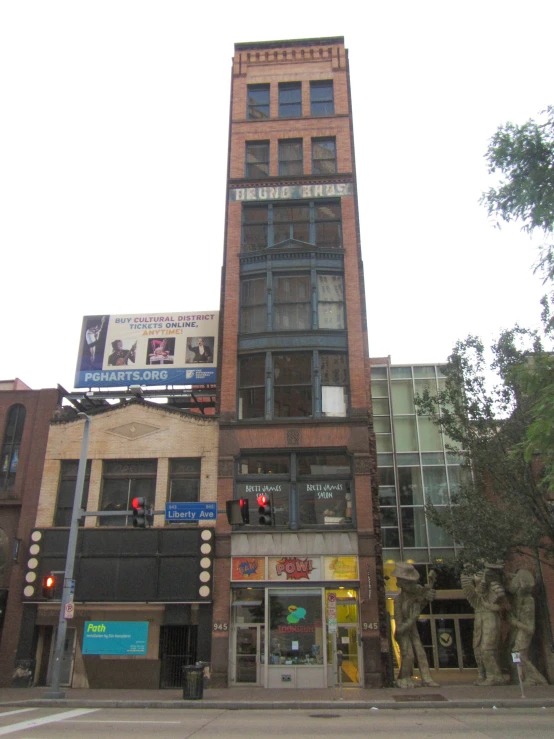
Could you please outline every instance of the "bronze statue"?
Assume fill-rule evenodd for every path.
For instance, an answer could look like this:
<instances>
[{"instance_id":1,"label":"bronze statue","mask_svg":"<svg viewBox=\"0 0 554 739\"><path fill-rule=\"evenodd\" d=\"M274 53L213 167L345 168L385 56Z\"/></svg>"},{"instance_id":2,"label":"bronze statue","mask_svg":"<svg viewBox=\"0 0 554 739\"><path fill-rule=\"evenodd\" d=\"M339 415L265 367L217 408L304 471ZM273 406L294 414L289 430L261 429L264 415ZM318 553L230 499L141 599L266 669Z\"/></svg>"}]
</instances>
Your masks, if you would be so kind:
<instances>
[{"instance_id":1,"label":"bronze statue","mask_svg":"<svg viewBox=\"0 0 554 739\"><path fill-rule=\"evenodd\" d=\"M512 596L511 604L513 608L508 612L507 619L512 628L510 636L511 652L519 652L523 674L523 682L527 685L542 685L547 684L546 680L531 662L529 658L529 648L535 629L535 604L532 592L535 582L532 573L525 569L520 569L515 573L508 576L507 590Z\"/></svg>"},{"instance_id":2,"label":"bronze statue","mask_svg":"<svg viewBox=\"0 0 554 739\"><path fill-rule=\"evenodd\" d=\"M400 649L401 661L400 668L396 682L396 686L402 688L410 688L418 685L413 676L414 662L417 658L417 664L420 672L422 685L430 687L439 687L431 676L428 661L417 630L417 623L420 613L427 603L435 600L436 592L433 588L435 573L431 571L428 584L422 585L418 583L419 575L414 566L408 563L398 562L391 576L396 577L400 593L394 601L395 637Z\"/></svg>"},{"instance_id":3,"label":"bronze statue","mask_svg":"<svg viewBox=\"0 0 554 739\"><path fill-rule=\"evenodd\" d=\"M501 631L501 621L500 617L501 607L500 602L505 596L505 592L500 582L498 573L499 567L490 565L486 565L484 570L472 576L467 573L462 573L461 578L462 588L468 601L475 611L473 642L474 653L479 671L479 679L473 684L486 686L497 685L503 685L507 682L502 675L498 660L498 649Z\"/></svg>"}]
</instances>

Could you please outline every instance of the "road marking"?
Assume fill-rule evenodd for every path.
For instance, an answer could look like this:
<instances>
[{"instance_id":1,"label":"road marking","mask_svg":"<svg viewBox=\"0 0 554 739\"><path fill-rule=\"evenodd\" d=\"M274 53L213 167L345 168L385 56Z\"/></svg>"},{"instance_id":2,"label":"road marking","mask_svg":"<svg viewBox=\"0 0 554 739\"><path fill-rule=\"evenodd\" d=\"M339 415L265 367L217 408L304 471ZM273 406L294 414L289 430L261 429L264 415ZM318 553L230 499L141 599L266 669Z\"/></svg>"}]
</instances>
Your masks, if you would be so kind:
<instances>
[{"instance_id":1,"label":"road marking","mask_svg":"<svg viewBox=\"0 0 554 739\"><path fill-rule=\"evenodd\" d=\"M174 724L178 725L182 723L181 721L162 721L154 720L150 721L142 720L143 721L135 720L109 720L111 719L101 720L95 719L94 723L97 724L101 723L118 724L157 724ZM71 720L67 723L87 723L85 722L76 720L71 722Z\"/></svg>"},{"instance_id":2,"label":"road marking","mask_svg":"<svg viewBox=\"0 0 554 739\"><path fill-rule=\"evenodd\" d=\"M0 736L2 736L21 731L52 723L60 722L77 716L87 714L96 711L100 709L78 709L45 717L39 719L26 721L14 724L0 729Z\"/></svg>"},{"instance_id":3,"label":"road marking","mask_svg":"<svg viewBox=\"0 0 554 739\"><path fill-rule=\"evenodd\" d=\"M0 713L0 718L17 714L25 712L35 711L39 709L36 708L22 708L24 709L19 709L11 711Z\"/></svg>"}]
</instances>

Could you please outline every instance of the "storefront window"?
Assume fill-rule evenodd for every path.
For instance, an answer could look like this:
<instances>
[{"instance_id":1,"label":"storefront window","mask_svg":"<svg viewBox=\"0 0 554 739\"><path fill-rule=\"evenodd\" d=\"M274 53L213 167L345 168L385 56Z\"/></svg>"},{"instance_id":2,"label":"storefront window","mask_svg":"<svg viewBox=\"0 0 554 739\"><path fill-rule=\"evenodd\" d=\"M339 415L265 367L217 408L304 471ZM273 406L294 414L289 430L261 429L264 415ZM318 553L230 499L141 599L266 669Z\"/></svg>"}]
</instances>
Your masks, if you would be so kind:
<instances>
[{"instance_id":1,"label":"storefront window","mask_svg":"<svg viewBox=\"0 0 554 739\"><path fill-rule=\"evenodd\" d=\"M269 591L270 648L269 647L270 665L308 665L323 664L324 628L323 630L321 590L308 590L282 589Z\"/></svg>"},{"instance_id":2,"label":"storefront window","mask_svg":"<svg viewBox=\"0 0 554 739\"><path fill-rule=\"evenodd\" d=\"M298 483L298 489L300 520L300 525L332 525L348 523L352 523L352 497L347 482L334 482L314 481L307 483Z\"/></svg>"},{"instance_id":3,"label":"storefront window","mask_svg":"<svg viewBox=\"0 0 554 739\"><path fill-rule=\"evenodd\" d=\"M264 623L265 613L265 590L260 588L242 588L232 591L232 596L233 619L235 624L256 623Z\"/></svg>"}]
</instances>

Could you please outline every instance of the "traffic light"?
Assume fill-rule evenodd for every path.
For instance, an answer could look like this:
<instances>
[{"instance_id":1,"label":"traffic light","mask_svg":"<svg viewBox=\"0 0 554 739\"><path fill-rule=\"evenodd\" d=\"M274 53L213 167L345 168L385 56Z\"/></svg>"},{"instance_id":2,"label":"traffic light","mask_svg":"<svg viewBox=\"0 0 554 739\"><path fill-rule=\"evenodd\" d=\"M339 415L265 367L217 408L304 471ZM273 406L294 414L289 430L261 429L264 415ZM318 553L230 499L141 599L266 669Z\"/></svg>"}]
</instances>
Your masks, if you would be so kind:
<instances>
[{"instance_id":1,"label":"traffic light","mask_svg":"<svg viewBox=\"0 0 554 739\"><path fill-rule=\"evenodd\" d=\"M266 494L259 494L257 497L259 517L259 523L262 525L266 525L270 526L273 525L273 519L272 504L270 496Z\"/></svg>"},{"instance_id":2,"label":"traffic light","mask_svg":"<svg viewBox=\"0 0 554 739\"><path fill-rule=\"evenodd\" d=\"M234 525L249 524L249 504L248 499L244 498L237 500L231 500L226 502L226 512L228 521L230 525Z\"/></svg>"},{"instance_id":3,"label":"traffic light","mask_svg":"<svg viewBox=\"0 0 554 739\"><path fill-rule=\"evenodd\" d=\"M146 501L144 497L136 497L132 499L133 517L133 527L138 528L146 528Z\"/></svg>"},{"instance_id":4,"label":"traffic light","mask_svg":"<svg viewBox=\"0 0 554 739\"><path fill-rule=\"evenodd\" d=\"M54 596L55 585L56 583L54 575L50 573L42 577L42 594L44 598L48 599L52 599Z\"/></svg>"}]
</instances>

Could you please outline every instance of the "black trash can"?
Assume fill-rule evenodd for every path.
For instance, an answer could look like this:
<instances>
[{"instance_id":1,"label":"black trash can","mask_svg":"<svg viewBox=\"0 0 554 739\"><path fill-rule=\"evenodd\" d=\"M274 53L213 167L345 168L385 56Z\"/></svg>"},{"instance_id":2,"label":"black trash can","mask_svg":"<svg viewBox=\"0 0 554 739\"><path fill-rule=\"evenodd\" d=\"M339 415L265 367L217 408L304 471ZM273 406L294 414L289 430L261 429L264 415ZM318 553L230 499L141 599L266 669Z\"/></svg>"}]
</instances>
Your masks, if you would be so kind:
<instances>
[{"instance_id":1,"label":"black trash can","mask_svg":"<svg viewBox=\"0 0 554 739\"><path fill-rule=\"evenodd\" d=\"M203 682L204 668L201 666L183 666L183 700L201 700L203 697Z\"/></svg>"}]
</instances>

